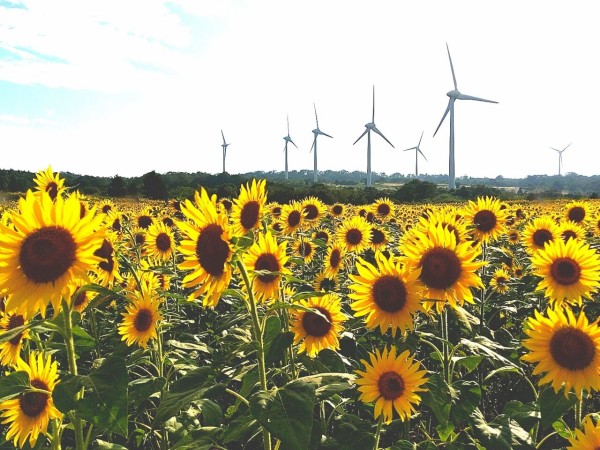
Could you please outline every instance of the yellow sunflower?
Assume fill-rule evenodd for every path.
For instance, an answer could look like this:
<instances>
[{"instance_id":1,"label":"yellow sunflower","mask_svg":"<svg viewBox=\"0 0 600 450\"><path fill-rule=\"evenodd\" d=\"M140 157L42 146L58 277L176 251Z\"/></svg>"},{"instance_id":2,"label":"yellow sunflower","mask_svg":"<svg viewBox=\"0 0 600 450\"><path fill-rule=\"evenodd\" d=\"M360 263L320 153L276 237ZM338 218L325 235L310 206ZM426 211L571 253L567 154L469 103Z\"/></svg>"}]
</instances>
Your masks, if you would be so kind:
<instances>
[{"instance_id":1,"label":"yellow sunflower","mask_svg":"<svg viewBox=\"0 0 600 450\"><path fill-rule=\"evenodd\" d=\"M385 333L390 327L394 337L397 331L413 330L413 317L420 311L424 311L420 301L422 286L418 280L421 270L412 268L403 264L393 256L388 259L378 251L375 256L377 267L359 257L356 263L357 275L348 275L353 284L348 287L352 292L348 296L355 301L350 305L356 317L365 316L366 328L371 329L379 326L381 333Z\"/></svg>"},{"instance_id":2,"label":"yellow sunflower","mask_svg":"<svg viewBox=\"0 0 600 450\"><path fill-rule=\"evenodd\" d=\"M569 239L566 243L561 239L557 239L546 244L543 250L539 251L531 257L532 272L542 278L535 290L544 290L544 295L552 302L560 305L564 302L581 304L583 298L592 298L592 294L600 287L600 258L595 250L585 242L573 239Z\"/></svg>"},{"instance_id":3,"label":"yellow sunflower","mask_svg":"<svg viewBox=\"0 0 600 450\"><path fill-rule=\"evenodd\" d=\"M371 248L375 251L379 250L381 251L385 250L386 247L389 242L389 238L387 230L381 226L372 226L371 230L370 239L369 243Z\"/></svg>"},{"instance_id":4,"label":"yellow sunflower","mask_svg":"<svg viewBox=\"0 0 600 450\"><path fill-rule=\"evenodd\" d=\"M304 239L298 239L293 245L293 249L296 255L301 257L305 263L310 263L313 259L315 255L316 251L316 247L310 240Z\"/></svg>"},{"instance_id":5,"label":"yellow sunflower","mask_svg":"<svg viewBox=\"0 0 600 450\"><path fill-rule=\"evenodd\" d=\"M323 202L314 196L311 196L306 198L301 202L305 220L305 226L311 227L319 223L324 215L326 213L327 209Z\"/></svg>"},{"instance_id":6,"label":"yellow sunflower","mask_svg":"<svg viewBox=\"0 0 600 450\"><path fill-rule=\"evenodd\" d=\"M79 215L79 201L71 196L64 201L60 196L53 202L48 195L36 196L29 190L24 198L19 199L19 212L14 212L11 216L13 228L0 224L0 291L5 295L10 295L8 309L17 309L17 313L32 317L39 311L45 316L47 305L51 302L56 316L62 297L69 299L81 281L88 279L87 271L93 269L101 260L92 253L100 247L104 236L104 230L100 227L102 218L91 213L81 219Z\"/></svg>"},{"instance_id":7,"label":"yellow sunflower","mask_svg":"<svg viewBox=\"0 0 600 450\"><path fill-rule=\"evenodd\" d=\"M320 272L315 278L313 285L315 292L330 292L337 291L338 283L337 276L329 276L324 272Z\"/></svg>"},{"instance_id":8,"label":"yellow sunflower","mask_svg":"<svg viewBox=\"0 0 600 450\"><path fill-rule=\"evenodd\" d=\"M445 207L440 209L430 210L425 215L421 215L418 219L417 226L423 229L428 229L432 224L436 225L438 222L445 228L452 232L455 236L457 244L462 242L468 240L468 235L467 226L463 216L455 207Z\"/></svg>"},{"instance_id":9,"label":"yellow sunflower","mask_svg":"<svg viewBox=\"0 0 600 450\"><path fill-rule=\"evenodd\" d=\"M467 223L471 225L474 237L483 243L493 242L506 232L506 227L505 223L508 215L506 208L502 208L501 200L491 197L479 197L476 202L469 201L467 206L463 210L463 215Z\"/></svg>"},{"instance_id":10,"label":"yellow sunflower","mask_svg":"<svg viewBox=\"0 0 600 450\"><path fill-rule=\"evenodd\" d=\"M564 386L564 393L566 397L572 389L578 398L582 399L582 390L589 392L600 389L600 328L598 324L598 318L594 323L589 322L583 310L576 319L569 307L564 309L558 308L547 310L547 318L535 310L535 317L530 317L525 326L525 333L528 337L521 343L529 352L520 358L525 361L536 365L533 371L534 375L544 373L538 384L550 384L556 393Z\"/></svg>"},{"instance_id":11,"label":"yellow sunflower","mask_svg":"<svg viewBox=\"0 0 600 450\"><path fill-rule=\"evenodd\" d=\"M331 216L335 217L339 217L343 215L345 211L345 208L343 204L337 203L330 207L330 212Z\"/></svg>"},{"instance_id":12,"label":"yellow sunflower","mask_svg":"<svg viewBox=\"0 0 600 450\"><path fill-rule=\"evenodd\" d=\"M61 418L62 414L56 408L53 402L52 393L58 381L58 370L56 361L52 361L50 355L46 358L40 352L37 356L33 351L29 356L29 364L20 358L14 369L27 372L31 388L37 389L33 392L27 390L18 397L0 403L2 424L8 425L8 430L6 436L7 441L13 440L13 445L22 448L27 441L33 449L40 434L46 434L48 426L50 420Z\"/></svg>"},{"instance_id":13,"label":"yellow sunflower","mask_svg":"<svg viewBox=\"0 0 600 450\"><path fill-rule=\"evenodd\" d=\"M280 216L281 222L283 226L282 233L287 235L291 235L298 230L303 227L304 223L304 219L305 213L300 202L295 201L291 201L289 204L283 205L282 210Z\"/></svg>"},{"instance_id":14,"label":"yellow sunflower","mask_svg":"<svg viewBox=\"0 0 600 450\"><path fill-rule=\"evenodd\" d=\"M149 228L155 221L150 207L146 207L141 211L140 211L135 219L135 225L141 229L148 230Z\"/></svg>"},{"instance_id":15,"label":"yellow sunflower","mask_svg":"<svg viewBox=\"0 0 600 450\"><path fill-rule=\"evenodd\" d=\"M581 224L581 225L585 226L585 224L591 220L591 216L590 211L591 208L589 202L578 200L573 200L565 205L565 212L564 217L566 220Z\"/></svg>"},{"instance_id":16,"label":"yellow sunflower","mask_svg":"<svg viewBox=\"0 0 600 450\"><path fill-rule=\"evenodd\" d=\"M544 249L544 245L548 242L552 241L559 237L560 235L557 223L548 215L544 215L533 219L527 224L524 229L522 234L523 242L527 251L531 254Z\"/></svg>"},{"instance_id":17,"label":"yellow sunflower","mask_svg":"<svg viewBox=\"0 0 600 450\"><path fill-rule=\"evenodd\" d=\"M156 222L149 227L146 234L145 247L145 252L148 257L156 259L160 261L169 261L175 249L175 240L173 231L168 226L161 222Z\"/></svg>"},{"instance_id":18,"label":"yellow sunflower","mask_svg":"<svg viewBox=\"0 0 600 450\"><path fill-rule=\"evenodd\" d=\"M580 224L576 222L570 221L562 221L558 227L558 231L560 236L565 242L570 239L584 240L586 236L586 229Z\"/></svg>"},{"instance_id":19,"label":"yellow sunflower","mask_svg":"<svg viewBox=\"0 0 600 450\"><path fill-rule=\"evenodd\" d=\"M331 277L337 276L339 272L344 266L345 246L337 241L332 244L333 245L328 246L327 251L325 258L324 273L325 271L326 276Z\"/></svg>"},{"instance_id":20,"label":"yellow sunflower","mask_svg":"<svg viewBox=\"0 0 600 450\"><path fill-rule=\"evenodd\" d=\"M200 192L196 192L195 197L196 207L188 200L181 204L181 212L192 221L176 223L183 237L178 249L185 260L177 266L182 270L193 271L183 278L183 286L195 288L194 292L190 295L190 300L204 294L203 305L213 307L218 303L221 294L229 285L232 274L231 265L232 251L230 243L228 220L227 216L217 211L216 196L210 198L203 187Z\"/></svg>"},{"instance_id":21,"label":"yellow sunflower","mask_svg":"<svg viewBox=\"0 0 600 450\"><path fill-rule=\"evenodd\" d=\"M491 289L495 292L500 294L504 294L508 292L510 288L509 284L508 284L510 280L510 276L507 270L503 268L499 268L494 271L491 279L489 284Z\"/></svg>"},{"instance_id":22,"label":"yellow sunflower","mask_svg":"<svg viewBox=\"0 0 600 450\"><path fill-rule=\"evenodd\" d=\"M507 240L510 245L516 245L520 242L521 238L520 232L517 229L513 228L507 232Z\"/></svg>"},{"instance_id":23,"label":"yellow sunflower","mask_svg":"<svg viewBox=\"0 0 600 450\"><path fill-rule=\"evenodd\" d=\"M294 333L294 344L300 343L299 353L305 352L310 357L315 357L322 349L330 349L335 350L339 349L339 341L338 337L343 330L343 322L347 320L346 316L341 312L340 298L335 294L331 293L320 297L312 297L301 300L297 303L304 309L291 309L290 325L291 329ZM306 311L306 309L312 309L315 311Z\"/></svg>"},{"instance_id":24,"label":"yellow sunflower","mask_svg":"<svg viewBox=\"0 0 600 450\"><path fill-rule=\"evenodd\" d=\"M425 289L423 293L424 298L439 301L435 304L439 313L443 310L444 302L448 301L451 306L463 305L464 301L474 303L471 288L483 288L483 283L476 271L486 263L474 260L480 255L480 248L472 246L468 240L457 244L455 234L448 229L439 224L435 226L431 225L425 232L415 229L411 229L412 239L405 239L400 249L403 254L407 256L410 265L420 270L419 280L423 283Z\"/></svg>"},{"instance_id":25,"label":"yellow sunflower","mask_svg":"<svg viewBox=\"0 0 600 450\"><path fill-rule=\"evenodd\" d=\"M243 262L246 268L249 272L254 274L252 283L255 300L259 302L272 299L277 299L279 295L280 285L282 275L291 273L285 266L288 259L286 255L286 249L287 243L283 242L278 245L276 239L269 232L258 234L258 240L243 254ZM273 273L253 273L258 271L273 272Z\"/></svg>"},{"instance_id":26,"label":"yellow sunflower","mask_svg":"<svg viewBox=\"0 0 600 450\"><path fill-rule=\"evenodd\" d=\"M160 297L148 289L144 288L140 291L134 291L129 294L132 301L126 308L126 312L122 313L123 320L117 331L122 336L121 340L125 341L128 346L136 344L145 349L149 340L157 337L158 324L162 317L159 308L161 302Z\"/></svg>"},{"instance_id":27,"label":"yellow sunflower","mask_svg":"<svg viewBox=\"0 0 600 450\"><path fill-rule=\"evenodd\" d=\"M100 213L107 214L112 211L112 212L116 212L116 207L113 201L109 199L105 199L100 202L98 206L98 210Z\"/></svg>"},{"instance_id":28,"label":"yellow sunflower","mask_svg":"<svg viewBox=\"0 0 600 450\"><path fill-rule=\"evenodd\" d=\"M35 176L34 181L36 185L36 190L40 192L47 192L53 202L57 197L61 196L66 189L64 186L64 179L60 178L58 173L54 174L50 166L45 170L37 172Z\"/></svg>"},{"instance_id":29,"label":"yellow sunflower","mask_svg":"<svg viewBox=\"0 0 600 450\"><path fill-rule=\"evenodd\" d=\"M267 199L267 195L265 187L266 180L259 180L258 182L254 179L251 184L247 182L246 186L242 185L240 193L238 197L234 202L231 215L232 221L232 230L234 235L238 236L245 235L249 230L256 229L260 226L260 221L265 211L265 207Z\"/></svg>"},{"instance_id":30,"label":"yellow sunflower","mask_svg":"<svg viewBox=\"0 0 600 450\"><path fill-rule=\"evenodd\" d=\"M27 329L8 340L0 343L0 365L8 366L12 366L16 364L21 352L23 341L29 338L29 330ZM23 315L12 312L0 311L0 333L5 333L27 324L28 322Z\"/></svg>"},{"instance_id":31,"label":"yellow sunflower","mask_svg":"<svg viewBox=\"0 0 600 450\"><path fill-rule=\"evenodd\" d=\"M336 234L339 241L345 245L346 250L350 252L360 253L369 246L371 235L371 225L362 216L352 216L352 217L343 221L338 227Z\"/></svg>"},{"instance_id":32,"label":"yellow sunflower","mask_svg":"<svg viewBox=\"0 0 600 450\"><path fill-rule=\"evenodd\" d=\"M321 241L319 244L321 246L325 246L329 243L330 237L329 231L323 228L318 228L320 229L315 230L313 234L313 239Z\"/></svg>"},{"instance_id":33,"label":"yellow sunflower","mask_svg":"<svg viewBox=\"0 0 600 450\"><path fill-rule=\"evenodd\" d=\"M393 202L387 197L383 197L376 200L371 206L371 211L377 218L382 219L387 219L394 216L395 212L395 207Z\"/></svg>"},{"instance_id":34,"label":"yellow sunflower","mask_svg":"<svg viewBox=\"0 0 600 450\"><path fill-rule=\"evenodd\" d=\"M409 419L415 412L415 405L419 405L421 400L419 393L427 391L423 386L428 380L426 370L419 370L422 365L418 362L413 362L414 358L407 350L396 356L396 348L392 347L389 351L386 347L381 353L377 348L375 353L369 353L370 363L365 360L360 360L365 367L364 371L359 370L355 372L360 376L354 381L359 386L357 390L361 393L359 399L366 403L375 402L374 411L374 416L377 420L383 414L383 420L387 423L392 422L394 409L402 421Z\"/></svg>"},{"instance_id":35,"label":"yellow sunflower","mask_svg":"<svg viewBox=\"0 0 600 450\"><path fill-rule=\"evenodd\" d=\"M600 422L594 423L591 416L586 416L582 422L582 429L575 429L575 434L573 437L569 437L570 446L565 450L596 450L600 448Z\"/></svg>"},{"instance_id":36,"label":"yellow sunflower","mask_svg":"<svg viewBox=\"0 0 600 450\"><path fill-rule=\"evenodd\" d=\"M100 246L94 251L94 255L102 259L93 270L93 272L96 276L96 282L101 285L107 287L111 287L116 279L117 283L122 279L119 273L119 264L117 256L117 252L119 241L118 236L113 232L107 232Z\"/></svg>"}]
</instances>

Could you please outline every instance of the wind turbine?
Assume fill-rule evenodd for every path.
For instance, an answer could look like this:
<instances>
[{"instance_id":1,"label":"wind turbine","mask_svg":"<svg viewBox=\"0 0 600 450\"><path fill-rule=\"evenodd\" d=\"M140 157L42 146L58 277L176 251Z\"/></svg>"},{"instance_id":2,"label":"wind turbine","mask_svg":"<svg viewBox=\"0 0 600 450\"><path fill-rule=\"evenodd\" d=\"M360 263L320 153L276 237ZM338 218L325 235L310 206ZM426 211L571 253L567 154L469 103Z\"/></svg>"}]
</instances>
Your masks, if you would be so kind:
<instances>
[{"instance_id":1,"label":"wind turbine","mask_svg":"<svg viewBox=\"0 0 600 450\"><path fill-rule=\"evenodd\" d=\"M372 187L371 162L371 131L372 131L379 135L394 148L393 144L378 130L374 122L375 104L375 91L373 85L373 97L372 118L372 122L365 124L365 130L354 143L353 145L357 143L363 136L367 135L367 172L366 187Z\"/></svg>"},{"instance_id":2,"label":"wind turbine","mask_svg":"<svg viewBox=\"0 0 600 450\"><path fill-rule=\"evenodd\" d=\"M446 93L449 98L448 105L442 118L438 126L435 131L433 137L436 134L448 113L450 111L450 127L449 150L449 182L448 189L456 189L455 180L455 170L454 147L454 104L456 100L472 100L491 103L498 103L498 102L468 95L462 94L457 87L457 83L448 45L446 44L448 54L451 68L454 86L453 90Z\"/></svg>"},{"instance_id":3,"label":"wind turbine","mask_svg":"<svg viewBox=\"0 0 600 450\"><path fill-rule=\"evenodd\" d=\"M287 117L287 135L283 138L285 141L284 154L285 152L285 180L288 180L288 143L289 143L293 144L297 149L298 147L297 146L292 140L289 134L289 114Z\"/></svg>"},{"instance_id":4,"label":"wind turbine","mask_svg":"<svg viewBox=\"0 0 600 450\"><path fill-rule=\"evenodd\" d=\"M225 164L227 148L230 144L231 143L226 143L225 136L224 138L223 130L221 130L222 137L223 141L222 147L223 155L223 173L227 172L226 171L225 168Z\"/></svg>"},{"instance_id":5,"label":"wind turbine","mask_svg":"<svg viewBox=\"0 0 600 450\"><path fill-rule=\"evenodd\" d=\"M319 129L317 113L315 104L313 103L315 113L316 123L316 128L311 131L314 135L313 143L311 147L311 152L314 148L314 182L316 183L318 180L317 157L317 139L318 135L324 135L330 138L333 137L323 132Z\"/></svg>"},{"instance_id":6,"label":"wind turbine","mask_svg":"<svg viewBox=\"0 0 600 450\"><path fill-rule=\"evenodd\" d=\"M558 173L559 177L561 174L562 158L562 154L571 144L571 143L561 150L551 147L549 147L557 152L558 152L559 157L558 164Z\"/></svg>"},{"instance_id":7,"label":"wind turbine","mask_svg":"<svg viewBox=\"0 0 600 450\"><path fill-rule=\"evenodd\" d=\"M418 177L418 154L420 153L425 160L427 161L427 159L423 153L420 148L420 145L423 135L424 132L422 132L421 137L418 144L416 146L403 150L406 151L415 150L415 177Z\"/></svg>"}]
</instances>

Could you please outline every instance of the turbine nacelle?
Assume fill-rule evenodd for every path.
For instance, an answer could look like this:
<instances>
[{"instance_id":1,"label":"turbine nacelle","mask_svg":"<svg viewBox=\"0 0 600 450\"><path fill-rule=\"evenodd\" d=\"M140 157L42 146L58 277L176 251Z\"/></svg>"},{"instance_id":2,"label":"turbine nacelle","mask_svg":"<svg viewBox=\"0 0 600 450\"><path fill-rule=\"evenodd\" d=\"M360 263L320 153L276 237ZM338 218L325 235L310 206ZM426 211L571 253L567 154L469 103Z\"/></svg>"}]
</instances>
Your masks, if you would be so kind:
<instances>
[{"instance_id":1,"label":"turbine nacelle","mask_svg":"<svg viewBox=\"0 0 600 450\"><path fill-rule=\"evenodd\" d=\"M447 96L453 99L456 99L460 97L461 95L460 91L459 91L456 89L452 90L447 92Z\"/></svg>"},{"instance_id":2,"label":"turbine nacelle","mask_svg":"<svg viewBox=\"0 0 600 450\"><path fill-rule=\"evenodd\" d=\"M370 123L365 124L365 127L370 130L375 128L375 124L374 122L370 122Z\"/></svg>"}]
</instances>

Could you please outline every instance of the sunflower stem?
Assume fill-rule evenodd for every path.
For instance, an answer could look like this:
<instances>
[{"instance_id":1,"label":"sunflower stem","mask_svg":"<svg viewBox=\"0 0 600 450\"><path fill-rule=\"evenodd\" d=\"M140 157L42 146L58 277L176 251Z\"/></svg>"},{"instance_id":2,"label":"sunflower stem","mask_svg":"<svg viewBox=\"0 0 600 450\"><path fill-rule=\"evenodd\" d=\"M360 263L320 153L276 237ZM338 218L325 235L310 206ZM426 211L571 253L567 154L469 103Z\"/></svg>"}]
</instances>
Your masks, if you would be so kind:
<instances>
[{"instance_id":1,"label":"sunflower stem","mask_svg":"<svg viewBox=\"0 0 600 450\"><path fill-rule=\"evenodd\" d=\"M375 435L375 440L373 450L377 450L379 449L379 445L380 437L382 429L383 421L383 413L381 413L379 417L378 422L377 429Z\"/></svg>"},{"instance_id":2,"label":"sunflower stem","mask_svg":"<svg viewBox=\"0 0 600 450\"><path fill-rule=\"evenodd\" d=\"M440 317L440 322L442 338L443 363L444 379L446 383L450 383L450 372L449 370L450 366L448 346L449 345L448 328L448 310L445 306Z\"/></svg>"},{"instance_id":3,"label":"sunflower stem","mask_svg":"<svg viewBox=\"0 0 600 450\"><path fill-rule=\"evenodd\" d=\"M158 375L160 378L164 377L164 373L163 360L164 362L163 354L162 335L161 328L162 327L158 326L157 333L157 361L156 363ZM166 450L168 447L168 432L164 424L161 427L161 437L162 435L161 444L161 449Z\"/></svg>"},{"instance_id":4,"label":"sunflower stem","mask_svg":"<svg viewBox=\"0 0 600 450\"><path fill-rule=\"evenodd\" d=\"M78 376L75 348L73 334L73 327L71 306L62 298L62 310L64 321L64 337L70 374L74 376ZM77 414L73 414L73 423L75 435L75 450L85 450L86 448L83 435L83 424L81 419L77 417ZM82 390L76 394L76 400L82 398Z\"/></svg>"},{"instance_id":5,"label":"sunflower stem","mask_svg":"<svg viewBox=\"0 0 600 450\"><path fill-rule=\"evenodd\" d=\"M575 428L579 429L580 428L581 428L582 419L583 401L583 391L582 391L578 400L575 404L575 411L574 409L575 417Z\"/></svg>"},{"instance_id":6,"label":"sunflower stem","mask_svg":"<svg viewBox=\"0 0 600 450\"><path fill-rule=\"evenodd\" d=\"M52 450L61 450L61 437L62 431L61 433L62 420L58 419L52 419L52 427L51 440Z\"/></svg>"},{"instance_id":7,"label":"sunflower stem","mask_svg":"<svg viewBox=\"0 0 600 450\"><path fill-rule=\"evenodd\" d=\"M236 264L242 275L248 294L248 300L245 302L252 320L254 338L255 338L257 345L257 355L259 374L259 378L261 390L266 391L267 389L267 384L263 337L263 333L261 328L256 305L249 276L245 266L238 258ZM271 450L271 439L269 431L263 427L263 440L264 450Z\"/></svg>"}]
</instances>

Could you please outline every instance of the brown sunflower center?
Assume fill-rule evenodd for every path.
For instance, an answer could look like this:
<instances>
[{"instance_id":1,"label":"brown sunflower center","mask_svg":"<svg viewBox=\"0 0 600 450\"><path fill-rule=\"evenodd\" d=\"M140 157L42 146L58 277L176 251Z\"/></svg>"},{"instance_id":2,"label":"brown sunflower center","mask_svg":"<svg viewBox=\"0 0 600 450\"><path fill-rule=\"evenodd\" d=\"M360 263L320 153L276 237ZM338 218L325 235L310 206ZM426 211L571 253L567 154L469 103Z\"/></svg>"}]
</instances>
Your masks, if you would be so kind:
<instances>
[{"instance_id":1,"label":"brown sunflower center","mask_svg":"<svg viewBox=\"0 0 600 450\"><path fill-rule=\"evenodd\" d=\"M145 242L146 238L145 233L141 232L137 232L134 237L136 245L141 246L143 246Z\"/></svg>"},{"instance_id":2,"label":"brown sunflower center","mask_svg":"<svg viewBox=\"0 0 600 450\"><path fill-rule=\"evenodd\" d=\"M162 223L167 226L169 227L173 227L174 226L174 222L172 218L168 217L163 217L162 219Z\"/></svg>"},{"instance_id":3,"label":"brown sunflower center","mask_svg":"<svg viewBox=\"0 0 600 450\"><path fill-rule=\"evenodd\" d=\"M513 230L514 231L509 232L508 237L510 241L514 242L518 241L519 237L519 233L518 232Z\"/></svg>"},{"instance_id":4,"label":"brown sunflower center","mask_svg":"<svg viewBox=\"0 0 600 450\"><path fill-rule=\"evenodd\" d=\"M497 220L496 215L492 211L488 210L483 210L477 212L474 217L474 223L479 231L484 232L488 232L492 230L496 226Z\"/></svg>"},{"instance_id":5,"label":"brown sunflower center","mask_svg":"<svg viewBox=\"0 0 600 450\"><path fill-rule=\"evenodd\" d=\"M114 267L114 260L112 256L114 251L111 243L105 238L101 247L94 252L94 255L106 260L99 263L99 267L106 272L111 273Z\"/></svg>"},{"instance_id":6,"label":"brown sunflower center","mask_svg":"<svg viewBox=\"0 0 600 450\"><path fill-rule=\"evenodd\" d=\"M255 270L263 270L273 272L278 272L280 268L279 262L275 255L268 253L263 253L256 259L255 266ZM261 282L266 283L271 283L277 278L278 274L262 274L257 277Z\"/></svg>"},{"instance_id":7,"label":"brown sunflower center","mask_svg":"<svg viewBox=\"0 0 600 450\"><path fill-rule=\"evenodd\" d=\"M553 236L551 232L549 230L545 229L537 229L533 234L533 241L537 247L542 248L544 248L545 243L553 240Z\"/></svg>"},{"instance_id":8,"label":"brown sunflower center","mask_svg":"<svg viewBox=\"0 0 600 450\"><path fill-rule=\"evenodd\" d=\"M148 229L152 223L153 221L151 217L147 215L143 215L138 217L138 226L143 229Z\"/></svg>"},{"instance_id":9,"label":"brown sunflower center","mask_svg":"<svg viewBox=\"0 0 600 450\"><path fill-rule=\"evenodd\" d=\"M562 285L571 285L579 281L581 272L579 265L575 260L567 257L559 258L554 261L551 266L550 271L552 278L558 283Z\"/></svg>"},{"instance_id":10,"label":"brown sunflower center","mask_svg":"<svg viewBox=\"0 0 600 450\"><path fill-rule=\"evenodd\" d=\"M341 261L341 257L340 250L338 249L333 249L330 255L329 261L331 268L335 269L339 267Z\"/></svg>"},{"instance_id":11,"label":"brown sunflower center","mask_svg":"<svg viewBox=\"0 0 600 450\"><path fill-rule=\"evenodd\" d=\"M439 247L435 247L427 252L421 259L420 264L422 269L420 277L421 281L427 286L431 288L444 290L452 286L460 278L462 267L461 262L457 255L450 249Z\"/></svg>"},{"instance_id":12,"label":"brown sunflower center","mask_svg":"<svg viewBox=\"0 0 600 450\"><path fill-rule=\"evenodd\" d=\"M250 201L243 205L240 216L240 222L243 228L247 230L254 228L259 219L260 204L256 201Z\"/></svg>"},{"instance_id":13,"label":"brown sunflower center","mask_svg":"<svg viewBox=\"0 0 600 450\"><path fill-rule=\"evenodd\" d=\"M351 245L357 245L361 243L363 238L363 235L361 231L357 229L349 229L346 233L346 242Z\"/></svg>"},{"instance_id":14,"label":"brown sunflower center","mask_svg":"<svg viewBox=\"0 0 600 450\"><path fill-rule=\"evenodd\" d=\"M108 205L103 205L101 209L102 213L106 214L107 213L112 209L111 205L106 204Z\"/></svg>"},{"instance_id":15,"label":"brown sunflower center","mask_svg":"<svg viewBox=\"0 0 600 450\"><path fill-rule=\"evenodd\" d=\"M388 371L380 375L378 382L378 389L382 397L386 400L394 400L400 397L403 393L405 389L405 384L403 378L397 373L393 371Z\"/></svg>"},{"instance_id":16,"label":"brown sunflower center","mask_svg":"<svg viewBox=\"0 0 600 450\"><path fill-rule=\"evenodd\" d=\"M165 233L161 233L157 236L156 241L156 245L158 249L162 252L164 252L168 251L171 247L171 239L169 235Z\"/></svg>"},{"instance_id":17,"label":"brown sunflower center","mask_svg":"<svg viewBox=\"0 0 600 450\"><path fill-rule=\"evenodd\" d=\"M76 254L77 246L70 232L63 228L55 226L49 226L38 229L27 236L22 243L19 256L19 261L21 269L27 278L35 283L45 283L54 282L60 277L72 266L76 259Z\"/></svg>"},{"instance_id":18,"label":"brown sunflower center","mask_svg":"<svg viewBox=\"0 0 600 450\"><path fill-rule=\"evenodd\" d=\"M306 214L306 216L305 216L307 220L313 220L317 218L318 216L319 211L316 205L312 204L307 204L304 208L304 210Z\"/></svg>"},{"instance_id":19,"label":"brown sunflower center","mask_svg":"<svg viewBox=\"0 0 600 450\"><path fill-rule=\"evenodd\" d=\"M343 209L344 208L340 205L334 205L332 209L333 214L338 215L340 215L342 213Z\"/></svg>"},{"instance_id":20,"label":"brown sunflower center","mask_svg":"<svg viewBox=\"0 0 600 450\"><path fill-rule=\"evenodd\" d=\"M293 227L297 226L300 222L301 218L301 213L295 210L290 212L287 218L287 222L289 226Z\"/></svg>"},{"instance_id":21,"label":"brown sunflower center","mask_svg":"<svg viewBox=\"0 0 600 450\"><path fill-rule=\"evenodd\" d=\"M371 242L376 245L379 245L385 242L385 234L380 230L376 228L372 228L371 231Z\"/></svg>"},{"instance_id":22,"label":"brown sunflower center","mask_svg":"<svg viewBox=\"0 0 600 450\"><path fill-rule=\"evenodd\" d=\"M11 315L6 326L6 331L11 330L21 326L25 323L23 315ZM13 345L18 345L22 337L22 333L16 334L16 336L9 340L9 343Z\"/></svg>"},{"instance_id":23,"label":"brown sunflower center","mask_svg":"<svg viewBox=\"0 0 600 450\"><path fill-rule=\"evenodd\" d=\"M588 334L579 329L572 327L563 327L555 332L550 341L550 352L553 358L560 366L572 371L583 370L589 366L595 357L596 349L594 343Z\"/></svg>"},{"instance_id":24,"label":"brown sunflower center","mask_svg":"<svg viewBox=\"0 0 600 450\"><path fill-rule=\"evenodd\" d=\"M389 275L384 275L375 281L372 288L372 292L374 300L378 307L382 310L389 313L394 313L402 310L407 300L407 292L404 283L397 277Z\"/></svg>"},{"instance_id":25,"label":"brown sunflower center","mask_svg":"<svg viewBox=\"0 0 600 450\"><path fill-rule=\"evenodd\" d=\"M302 325L308 336L319 337L325 336L330 330L332 326L330 313L325 308L319 307L314 307L320 314L313 312L306 312L302 319Z\"/></svg>"},{"instance_id":26,"label":"brown sunflower center","mask_svg":"<svg viewBox=\"0 0 600 450\"><path fill-rule=\"evenodd\" d=\"M379 204L377 208L377 213L381 216L386 216L391 213L391 209L389 205L385 203L381 203L383 204Z\"/></svg>"},{"instance_id":27,"label":"brown sunflower center","mask_svg":"<svg viewBox=\"0 0 600 450\"><path fill-rule=\"evenodd\" d=\"M143 308L143 309L138 310L134 321L134 325L135 329L139 332L144 332L150 329L152 325L153 321L153 317L152 312L148 309Z\"/></svg>"},{"instance_id":28,"label":"brown sunflower center","mask_svg":"<svg viewBox=\"0 0 600 450\"><path fill-rule=\"evenodd\" d=\"M35 418L44 412L48 403L48 394L41 392L27 392L19 398L19 405L22 412L28 417ZM46 383L38 379L33 379L31 382L31 386L37 389L49 391L49 389Z\"/></svg>"},{"instance_id":29,"label":"brown sunflower center","mask_svg":"<svg viewBox=\"0 0 600 450\"><path fill-rule=\"evenodd\" d=\"M283 209L279 206L277 206L272 208L272 213L274 217L279 217L281 214L281 210Z\"/></svg>"},{"instance_id":30,"label":"brown sunflower center","mask_svg":"<svg viewBox=\"0 0 600 450\"><path fill-rule=\"evenodd\" d=\"M318 231L315 235L315 239L320 239L326 243L328 242L329 236L326 232L322 231Z\"/></svg>"},{"instance_id":31,"label":"brown sunflower center","mask_svg":"<svg viewBox=\"0 0 600 450\"><path fill-rule=\"evenodd\" d=\"M299 252L301 256L305 258L309 257L313 253L313 249L310 243L306 242L304 242L300 244L299 248Z\"/></svg>"},{"instance_id":32,"label":"brown sunflower center","mask_svg":"<svg viewBox=\"0 0 600 450\"><path fill-rule=\"evenodd\" d=\"M113 221L112 225L112 229L115 231L120 232L121 230L121 223L119 218L117 218Z\"/></svg>"},{"instance_id":33,"label":"brown sunflower center","mask_svg":"<svg viewBox=\"0 0 600 450\"><path fill-rule=\"evenodd\" d=\"M566 230L561 233L562 240L563 239L565 242L572 238L575 239L577 238L577 234L574 231L570 230Z\"/></svg>"},{"instance_id":34,"label":"brown sunflower center","mask_svg":"<svg viewBox=\"0 0 600 450\"><path fill-rule=\"evenodd\" d=\"M216 277L221 276L224 272L225 264L229 255L230 251L228 244L221 237L223 230L220 225L214 224L210 224L201 230L196 243L196 255L199 262L203 269L209 274Z\"/></svg>"},{"instance_id":35,"label":"brown sunflower center","mask_svg":"<svg viewBox=\"0 0 600 450\"><path fill-rule=\"evenodd\" d=\"M584 220L585 216L585 210L583 207L577 206L576 207L572 207L568 212L568 216L569 220L573 221L578 223Z\"/></svg>"},{"instance_id":36,"label":"brown sunflower center","mask_svg":"<svg viewBox=\"0 0 600 450\"><path fill-rule=\"evenodd\" d=\"M52 200L55 200L58 194L58 185L54 182L50 182L46 187L46 191L49 195Z\"/></svg>"}]
</instances>

